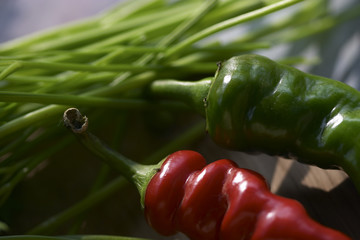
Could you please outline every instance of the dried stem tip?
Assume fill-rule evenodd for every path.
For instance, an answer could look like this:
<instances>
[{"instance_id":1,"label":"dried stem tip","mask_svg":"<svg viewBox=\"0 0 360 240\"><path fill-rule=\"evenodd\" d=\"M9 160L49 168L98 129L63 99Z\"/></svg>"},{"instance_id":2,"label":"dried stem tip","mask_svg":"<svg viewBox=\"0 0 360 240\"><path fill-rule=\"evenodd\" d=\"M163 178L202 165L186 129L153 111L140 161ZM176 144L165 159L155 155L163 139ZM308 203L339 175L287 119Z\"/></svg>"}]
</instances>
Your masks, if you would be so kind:
<instances>
[{"instance_id":1,"label":"dried stem tip","mask_svg":"<svg viewBox=\"0 0 360 240\"><path fill-rule=\"evenodd\" d=\"M65 126L69 128L75 133L82 133L86 131L88 126L88 119L86 116L82 116L79 110L75 108L69 108L64 112L63 119Z\"/></svg>"}]
</instances>

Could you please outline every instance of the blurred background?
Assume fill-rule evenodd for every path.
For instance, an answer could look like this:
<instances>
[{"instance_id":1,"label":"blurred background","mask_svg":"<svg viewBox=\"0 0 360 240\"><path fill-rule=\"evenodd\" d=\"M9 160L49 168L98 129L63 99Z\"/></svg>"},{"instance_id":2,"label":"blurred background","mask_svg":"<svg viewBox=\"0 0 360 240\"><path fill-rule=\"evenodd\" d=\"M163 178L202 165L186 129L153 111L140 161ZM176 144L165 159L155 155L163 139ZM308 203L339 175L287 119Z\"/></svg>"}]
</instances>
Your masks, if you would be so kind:
<instances>
[{"instance_id":1,"label":"blurred background","mask_svg":"<svg viewBox=\"0 0 360 240\"><path fill-rule=\"evenodd\" d=\"M360 239L360 198L354 187L345 174L338 170L325 170L310 166L306 166L292 160L261 155L250 155L221 149L205 137L191 148L200 152L210 161L222 158L229 158L237 161L241 167L253 169L263 174L271 186L273 193L296 199L302 203L312 217L321 223L344 232L354 239ZM30 178L18 187L6 206L0 213L0 221L5 219L13 233L22 233L38 223L70 206L87 193L91 187L91 182L101 165L85 150L76 145L69 149L78 153L79 159L69 160L65 152L60 154L33 173L36 177ZM271 58L295 56L305 56L317 64L302 64L297 67L308 72L342 81L360 90L360 17L304 40L299 40L292 44L283 44L271 49L256 51ZM115 0L76 0L51 1L47 0L0 0L0 43L62 24L92 16L105 10L119 2ZM181 235L165 238L159 236L147 226L142 215L136 190L129 185L79 218L77 225L69 232L92 234L113 234L160 239L187 239ZM216 37L225 41L235 35L239 35L252 28L256 27L257 21L255 22L234 29ZM140 139L135 135L142 129L135 129L127 136L135 142L143 142L149 149L158 147L152 141L154 135L145 136ZM332 0L330 5L334 13L359 2L348 0L340 1ZM166 141L168 132L174 130L171 126L160 131L156 125L151 127L161 141ZM279 14L291 14L291 8L258 21L268 21L279 18ZM122 147L130 152L135 147L130 144ZM109 130L105 128L101 133L105 136ZM142 157L140 153L131 157ZM166 119L161 125L166 127Z\"/></svg>"}]
</instances>

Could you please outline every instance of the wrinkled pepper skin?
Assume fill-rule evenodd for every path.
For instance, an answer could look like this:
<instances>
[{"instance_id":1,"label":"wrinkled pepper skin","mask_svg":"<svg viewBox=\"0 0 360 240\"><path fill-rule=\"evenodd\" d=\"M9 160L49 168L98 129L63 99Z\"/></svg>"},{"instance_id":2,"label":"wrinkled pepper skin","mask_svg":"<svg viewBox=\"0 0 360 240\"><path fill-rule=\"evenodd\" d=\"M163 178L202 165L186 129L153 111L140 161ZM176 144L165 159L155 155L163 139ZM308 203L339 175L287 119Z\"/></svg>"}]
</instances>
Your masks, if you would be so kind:
<instances>
[{"instance_id":1,"label":"wrinkled pepper skin","mask_svg":"<svg viewBox=\"0 0 360 240\"><path fill-rule=\"evenodd\" d=\"M218 145L235 150L247 152L260 152L294 158L304 163L315 165L324 168L341 168L346 171L360 191L360 92L341 82L304 73L294 68L277 63L265 57L256 55L242 55L230 59L221 64L211 85L206 101L206 117L208 133Z\"/></svg>"},{"instance_id":2,"label":"wrinkled pepper skin","mask_svg":"<svg viewBox=\"0 0 360 240\"><path fill-rule=\"evenodd\" d=\"M171 235L179 231L185 233L191 240L273 240L277 239L308 240L348 240L351 239L339 232L321 225L310 218L302 206L297 201L274 195L269 190L264 178L256 172L246 169L239 168L233 161L225 159L219 160L207 165L205 160L199 153L192 151L178 151L168 156L163 163L160 170L151 179L145 193L145 215L148 222L155 230L164 235Z\"/></svg>"}]
</instances>

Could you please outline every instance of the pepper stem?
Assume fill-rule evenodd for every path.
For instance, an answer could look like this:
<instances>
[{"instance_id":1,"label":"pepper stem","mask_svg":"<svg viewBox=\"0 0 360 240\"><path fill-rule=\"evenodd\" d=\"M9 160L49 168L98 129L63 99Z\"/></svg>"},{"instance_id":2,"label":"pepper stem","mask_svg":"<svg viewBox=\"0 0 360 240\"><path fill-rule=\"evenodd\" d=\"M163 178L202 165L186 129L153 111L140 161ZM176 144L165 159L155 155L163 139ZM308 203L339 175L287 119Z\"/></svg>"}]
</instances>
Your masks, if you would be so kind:
<instances>
[{"instance_id":1,"label":"pepper stem","mask_svg":"<svg viewBox=\"0 0 360 240\"><path fill-rule=\"evenodd\" d=\"M151 97L159 98L164 99L164 98L174 100L180 101L185 103L191 107L196 111L203 116L205 116L206 97L207 97L211 84L213 77L207 78L197 81L190 81L168 80L158 80L151 83L149 89L149 93Z\"/></svg>"},{"instance_id":2,"label":"pepper stem","mask_svg":"<svg viewBox=\"0 0 360 240\"><path fill-rule=\"evenodd\" d=\"M130 182L134 184L137 188L141 196L141 201L143 204L143 199L145 192L148 183L161 165L161 162L155 165L146 165L140 164L126 157L112 149L94 135L88 131L88 118L82 115L78 109L74 108L69 108L64 112L63 119L65 126L71 130L85 147L99 157L111 167L119 172Z\"/></svg>"}]
</instances>

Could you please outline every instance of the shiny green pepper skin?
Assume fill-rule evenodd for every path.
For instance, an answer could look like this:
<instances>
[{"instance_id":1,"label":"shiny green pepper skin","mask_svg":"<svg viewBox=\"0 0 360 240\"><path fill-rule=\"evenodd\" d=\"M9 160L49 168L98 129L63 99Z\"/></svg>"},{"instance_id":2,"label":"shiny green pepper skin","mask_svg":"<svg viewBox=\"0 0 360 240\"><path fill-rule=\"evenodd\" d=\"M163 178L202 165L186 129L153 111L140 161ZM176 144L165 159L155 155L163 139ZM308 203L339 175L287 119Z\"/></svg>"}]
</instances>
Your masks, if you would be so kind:
<instances>
[{"instance_id":1,"label":"shiny green pepper skin","mask_svg":"<svg viewBox=\"0 0 360 240\"><path fill-rule=\"evenodd\" d=\"M176 100L184 102L206 118L208 132L212 139L219 145L226 148L246 152L259 152L292 158L304 163L318 166L322 168L341 168L348 174L360 193L360 92L353 88L341 82L323 77L307 74L287 65L280 64L262 56L256 55L240 55L232 58L220 64L214 78L201 80L196 82L188 82L173 80L163 80L155 81L149 88L150 96Z\"/></svg>"},{"instance_id":2,"label":"shiny green pepper skin","mask_svg":"<svg viewBox=\"0 0 360 240\"><path fill-rule=\"evenodd\" d=\"M212 83L206 99L206 109L205 109L208 133L218 145L235 150L247 152L262 152L272 155L277 155L294 158L302 162L325 168L339 167L344 169L358 186L360 185L360 92L341 82L304 73L294 68L277 63L265 57L256 55L242 55L230 59L221 64Z\"/></svg>"}]
</instances>

